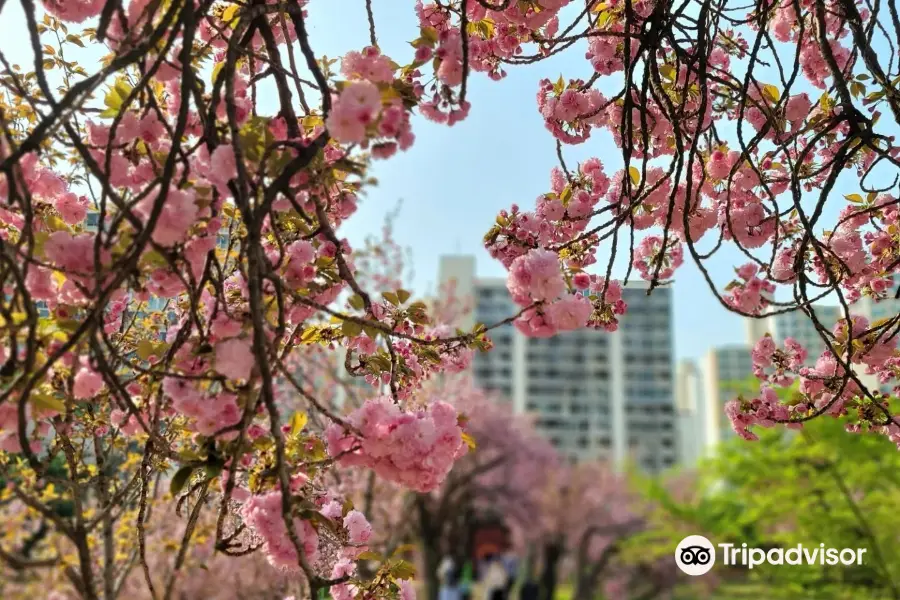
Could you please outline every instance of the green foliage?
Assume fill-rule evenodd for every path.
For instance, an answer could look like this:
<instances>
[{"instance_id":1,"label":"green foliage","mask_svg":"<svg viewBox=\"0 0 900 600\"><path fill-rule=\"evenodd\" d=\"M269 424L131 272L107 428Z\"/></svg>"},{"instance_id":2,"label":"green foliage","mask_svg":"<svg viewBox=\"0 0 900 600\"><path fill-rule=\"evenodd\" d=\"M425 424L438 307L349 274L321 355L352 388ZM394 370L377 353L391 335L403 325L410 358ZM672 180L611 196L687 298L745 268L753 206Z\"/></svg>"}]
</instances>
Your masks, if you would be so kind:
<instances>
[{"instance_id":1,"label":"green foliage","mask_svg":"<svg viewBox=\"0 0 900 600\"><path fill-rule=\"evenodd\" d=\"M900 584L900 536L893 524L900 509L900 451L882 435L847 435L840 420L821 418L808 422L802 430L758 429L759 442L734 439L720 446L717 456L703 461L689 486L646 481L640 483L646 499L658 507L653 516L653 526L627 543L623 556L631 560L671 556L680 539L691 534L703 535L716 544L727 542L765 549L804 546L810 549L824 543L826 548L866 548L863 565L762 565L753 569L724 567L719 556L714 572L721 584L715 598L744 598L833 600L897 598L895 590Z\"/></svg>"},{"instance_id":2,"label":"green foliage","mask_svg":"<svg viewBox=\"0 0 900 600\"><path fill-rule=\"evenodd\" d=\"M170 492L173 496L177 496L183 489L185 485L190 479L193 473L195 467L192 465L186 465L178 470L172 478L170 485Z\"/></svg>"}]
</instances>

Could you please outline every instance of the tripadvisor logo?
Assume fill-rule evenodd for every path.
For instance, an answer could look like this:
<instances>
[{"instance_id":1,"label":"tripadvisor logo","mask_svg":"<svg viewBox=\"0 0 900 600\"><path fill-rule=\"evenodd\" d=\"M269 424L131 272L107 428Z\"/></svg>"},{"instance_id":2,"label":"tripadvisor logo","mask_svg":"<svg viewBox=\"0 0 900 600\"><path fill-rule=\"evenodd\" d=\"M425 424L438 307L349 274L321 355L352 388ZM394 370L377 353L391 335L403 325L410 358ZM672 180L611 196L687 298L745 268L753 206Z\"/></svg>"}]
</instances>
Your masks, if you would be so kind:
<instances>
[{"instance_id":1,"label":"tripadvisor logo","mask_svg":"<svg viewBox=\"0 0 900 600\"><path fill-rule=\"evenodd\" d=\"M863 564L863 556L867 550L863 548L851 549L826 548L824 543L817 546L808 547L801 544L790 548L774 548L767 550L749 547L745 544L722 543L715 545L704 536L692 535L683 539L678 545L675 551L676 564L682 572L692 576L702 575L710 571L716 562L717 546L722 564L732 567L743 566L752 569L763 564L776 565L812 565L835 566L840 564L847 566Z\"/></svg>"},{"instance_id":2,"label":"tripadvisor logo","mask_svg":"<svg viewBox=\"0 0 900 600\"><path fill-rule=\"evenodd\" d=\"M676 563L680 570L689 575L694 576L702 575L711 570L715 563L715 548L711 542L705 537L697 535L692 535L683 539L678 545L675 552Z\"/></svg>"}]
</instances>

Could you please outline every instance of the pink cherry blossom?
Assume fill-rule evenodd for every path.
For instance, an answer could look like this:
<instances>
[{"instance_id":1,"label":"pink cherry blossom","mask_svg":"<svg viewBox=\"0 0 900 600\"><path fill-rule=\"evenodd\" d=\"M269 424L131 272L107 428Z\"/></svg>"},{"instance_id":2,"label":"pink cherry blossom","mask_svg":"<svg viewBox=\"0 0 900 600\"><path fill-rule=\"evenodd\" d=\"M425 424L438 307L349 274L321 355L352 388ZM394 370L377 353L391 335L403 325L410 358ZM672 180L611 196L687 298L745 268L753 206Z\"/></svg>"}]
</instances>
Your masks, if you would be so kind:
<instances>
[{"instance_id":1,"label":"pink cherry blossom","mask_svg":"<svg viewBox=\"0 0 900 600\"><path fill-rule=\"evenodd\" d=\"M47 11L65 21L80 23L92 17L99 15L105 4L105 0L42 0Z\"/></svg>"},{"instance_id":2,"label":"pink cherry blossom","mask_svg":"<svg viewBox=\"0 0 900 600\"><path fill-rule=\"evenodd\" d=\"M88 202L87 198L83 196L78 196L73 193L65 193L56 200L56 207L64 221L70 225L74 225L83 221L87 214Z\"/></svg>"},{"instance_id":3,"label":"pink cherry blossom","mask_svg":"<svg viewBox=\"0 0 900 600\"><path fill-rule=\"evenodd\" d=\"M547 306L545 310L549 320L557 330L562 331L572 330L584 327L587 323L588 319L593 311L593 307L590 301L582 295L578 294L569 294Z\"/></svg>"},{"instance_id":4,"label":"pink cherry blossom","mask_svg":"<svg viewBox=\"0 0 900 600\"><path fill-rule=\"evenodd\" d=\"M438 401L431 403L425 411L403 412L389 398L370 399L347 419L357 427L364 437L360 438L348 434L336 423L329 426L325 433L329 454L345 465L367 466L383 477L420 492L430 491L443 481L456 459L467 451L467 447L462 440L462 432L457 421L457 411L448 404Z\"/></svg>"},{"instance_id":5,"label":"pink cherry blossom","mask_svg":"<svg viewBox=\"0 0 900 600\"><path fill-rule=\"evenodd\" d=\"M261 495L253 495L243 506L240 512L246 524L264 540L264 552L271 565L289 571L298 571L300 567L296 549L291 540L281 511L282 503L281 493L276 491ZM315 563L318 557L319 536L309 521L294 518L293 523L294 532L301 542L306 559L310 563Z\"/></svg>"},{"instance_id":6,"label":"pink cherry blossom","mask_svg":"<svg viewBox=\"0 0 900 600\"><path fill-rule=\"evenodd\" d=\"M102 375L89 368L83 368L77 372L74 378L73 389L74 396L78 399L85 400L94 399L96 396L105 386Z\"/></svg>"},{"instance_id":7,"label":"pink cherry blossom","mask_svg":"<svg viewBox=\"0 0 900 600\"><path fill-rule=\"evenodd\" d=\"M216 371L232 380L249 380L254 363L254 358L251 341L246 338L232 338L216 344L215 355L215 365Z\"/></svg>"},{"instance_id":8,"label":"pink cherry blossom","mask_svg":"<svg viewBox=\"0 0 900 600\"><path fill-rule=\"evenodd\" d=\"M360 511L352 510L343 518L343 525L347 530L350 542L354 544L364 544L368 542L372 534L372 528L365 516Z\"/></svg>"},{"instance_id":9,"label":"pink cherry blossom","mask_svg":"<svg viewBox=\"0 0 900 600\"><path fill-rule=\"evenodd\" d=\"M565 283L562 277L558 257L555 253L547 250L533 249L526 254L518 258L510 265L507 286L515 302L523 306L528 304L532 301L552 301L559 297L565 290Z\"/></svg>"}]
</instances>

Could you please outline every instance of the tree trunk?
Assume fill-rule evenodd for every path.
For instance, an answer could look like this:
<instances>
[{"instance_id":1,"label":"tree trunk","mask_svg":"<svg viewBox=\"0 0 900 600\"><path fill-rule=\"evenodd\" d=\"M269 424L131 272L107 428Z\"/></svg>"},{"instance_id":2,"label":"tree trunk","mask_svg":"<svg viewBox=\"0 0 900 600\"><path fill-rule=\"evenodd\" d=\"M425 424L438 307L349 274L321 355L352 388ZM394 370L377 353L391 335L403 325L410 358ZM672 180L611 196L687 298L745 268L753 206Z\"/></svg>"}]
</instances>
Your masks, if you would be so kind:
<instances>
[{"instance_id":1,"label":"tree trunk","mask_svg":"<svg viewBox=\"0 0 900 600\"><path fill-rule=\"evenodd\" d=\"M422 579L425 585L425 599L430 600L438 600L440 582L438 576L438 571L441 559L440 552L440 541L438 533L427 505L427 499L421 496L417 496L415 502L419 519L419 536L422 552L425 573Z\"/></svg>"},{"instance_id":2,"label":"tree trunk","mask_svg":"<svg viewBox=\"0 0 900 600\"><path fill-rule=\"evenodd\" d=\"M573 600L593 600L597 595L601 573L605 570L609 563L619 550L619 541L615 542L608 547L597 560L589 564L588 553L588 546L591 538L587 537L581 543L576 563L576 588Z\"/></svg>"},{"instance_id":3,"label":"tree trunk","mask_svg":"<svg viewBox=\"0 0 900 600\"><path fill-rule=\"evenodd\" d=\"M555 595L559 562L562 557L563 550L562 545L557 541L544 545L544 559L543 570L540 583L540 596L541 600L553 600Z\"/></svg>"}]
</instances>

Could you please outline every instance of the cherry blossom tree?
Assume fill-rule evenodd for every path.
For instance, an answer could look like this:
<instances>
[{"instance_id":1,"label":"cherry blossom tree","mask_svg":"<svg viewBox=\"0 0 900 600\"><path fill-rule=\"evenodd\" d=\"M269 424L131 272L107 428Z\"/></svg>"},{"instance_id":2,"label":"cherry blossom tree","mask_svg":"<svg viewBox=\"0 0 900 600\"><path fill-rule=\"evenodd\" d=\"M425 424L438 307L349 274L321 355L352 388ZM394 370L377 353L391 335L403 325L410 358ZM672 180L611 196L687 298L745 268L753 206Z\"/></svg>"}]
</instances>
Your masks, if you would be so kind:
<instances>
[{"instance_id":1,"label":"cherry blossom tree","mask_svg":"<svg viewBox=\"0 0 900 600\"><path fill-rule=\"evenodd\" d=\"M587 462L574 465L566 465L545 474L537 496L536 519L526 522L524 534L529 543L539 548L542 566L538 579L542 597L553 598L561 581L572 580L575 600L592 600L601 589L609 598L663 598L672 588L676 568L667 557L630 555L625 551L635 546L634 540L644 538L653 530L651 516L659 512L654 498L644 493L640 485L601 462Z\"/></svg>"},{"instance_id":2,"label":"cherry blossom tree","mask_svg":"<svg viewBox=\"0 0 900 600\"><path fill-rule=\"evenodd\" d=\"M824 415L841 418L852 432L870 431L900 441L893 405L864 375L896 386L900 315L871 323L852 313L859 298L885 299L900 262L894 134L900 121L896 52L900 30L894 1L798 0L739 2L640 0L481 0L417 1L409 55L388 57L378 47L378 14L370 1L358 3L369 23L369 40L356 40L339 61L318 57L307 14L334 6L298 0L20 0L32 59L22 68L0 53L0 285L0 478L0 507L14 516L3 522L0 559L15 571L42 570L67 596L108 600L119 595L123 566L135 565L151 598L174 598L191 549L202 543L238 562L256 551L316 594L328 589L334 598L412 596L412 567L396 557L385 557L368 578L356 566L374 532L364 515L331 482L333 468L362 469L423 495L442 488L454 464L470 453L464 418L429 382L465 369L474 351L490 349L489 330L508 321L529 336L546 336L586 326L611 331L627 309L621 289L635 273L656 288L691 258L724 308L747 317L802 310L827 344L815 367L803 367L805 349L789 339L782 350L765 340L753 352L762 386L757 396L728 405L728 414L742 436L756 437L747 427L802 423ZM452 126L470 113L469 80L482 74L501 81L509 68L560 54L574 46L587 47L581 75L537 82L537 108L556 144L559 161L531 211L516 204L500 213L484 238L487 250L509 270L508 289L521 310L503 322L455 332L403 288L374 292L361 278L341 226L354 215L372 165L414 145L414 114ZM319 354L330 369L335 353L347 374L372 388L353 411L336 411L297 365ZM167 575L156 577L146 531L167 490L185 515ZM608 136L622 155L614 160L566 161L569 148L593 137ZM729 248L740 263L732 283L713 281L709 261ZM822 323L812 302L836 296L844 314L838 323ZM100 49L104 57L87 66L73 59L81 48ZM771 388L799 381L798 395L785 402ZM277 98L275 110L262 110L260 94ZM198 532L206 521L214 524L207 540Z\"/></svg>"},{"instance_id":3,"label":"cherry blossom tree","mask_svg":"<svg viewBox=\"0 0 900 600\"><path fill-rule=\"evenodd\" d=\"M467 378L457 378L445 382L441 389L443 396L454 399L454 404L467 419L467 439L475 449L458 461L441 486L430 492L417 494L413 500L415 534L421 546L424 571L422 578L427 586L428 598L436 598L438 590L437 571L442 558L450 554L460 563L471 558L473 528L479 519L488 516L499 519L509 528L525 528L540 515L539 494L548 472L559 466L559 458L551 445L537 434L529 418L513 415L509 402L474 387Z\"/></svg>"}]
</instances>

